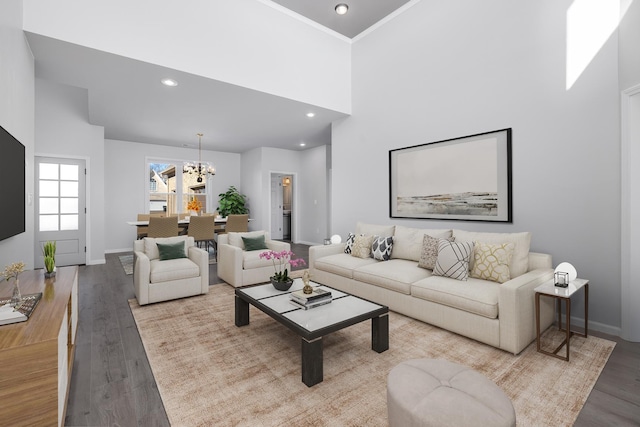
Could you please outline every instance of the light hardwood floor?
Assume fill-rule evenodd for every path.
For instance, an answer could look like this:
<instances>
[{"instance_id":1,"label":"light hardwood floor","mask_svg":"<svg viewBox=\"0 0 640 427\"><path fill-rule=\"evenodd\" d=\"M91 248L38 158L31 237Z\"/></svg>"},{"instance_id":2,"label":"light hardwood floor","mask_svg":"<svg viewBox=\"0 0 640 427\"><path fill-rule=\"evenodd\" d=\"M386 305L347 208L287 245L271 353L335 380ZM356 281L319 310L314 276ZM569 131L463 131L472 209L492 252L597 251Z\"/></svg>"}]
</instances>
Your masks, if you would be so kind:
<instances>
[{"instance_id":1,"label":"light hardwood floor","mask_svg":"<svg viewBox=\"0 0 640 427\"><path fill-rule=\"evenodd\" d=\"M128 299L134 298L132 277L124 274L117 254L109 254L105 265L81 266L79 272L79 325L76 350L65 422L66 426L169 426L161 399L128 304ZM597 333L597 335L617 342L616 347L580 414L575 426L640 426L640 343L630 343L611 336ZM308 248L303 245L292 245L292 249L298 256L308 260ZM210 265L210 283L219 283L216 265ZM549 398L553 400L553 390L549 390Z\"/></svg>"}]
</instances>

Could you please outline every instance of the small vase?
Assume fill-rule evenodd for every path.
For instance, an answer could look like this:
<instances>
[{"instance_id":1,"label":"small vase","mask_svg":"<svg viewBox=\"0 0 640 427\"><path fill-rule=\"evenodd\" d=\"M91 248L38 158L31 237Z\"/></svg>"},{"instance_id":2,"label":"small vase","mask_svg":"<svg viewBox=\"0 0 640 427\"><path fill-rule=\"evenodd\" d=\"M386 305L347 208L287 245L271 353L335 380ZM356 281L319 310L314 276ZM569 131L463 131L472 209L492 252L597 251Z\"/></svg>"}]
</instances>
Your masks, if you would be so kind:
<instances>
[{"instance_id":1,"label":"small vase","mask_svg":"<svg viewBox=\"0 0 640 427\"><path fill-rule=\"evenodd\" d=\"M10 306L14 307L18 305L19 305L22 300L21 291L20 293L19 283L18 279L14 279L14 286L12 296L10 302Z\"/></svg>"},{"instance_id":2,"label":"small vase","mask_svg":"<svg viewBox=\"0 0 640 427\"><path fill-rule=\"evenodd\" d=\"M291 287L293 283L293 279L289 279L286 281L280 281L276 279L273 277L270 278L272 284L277 290L282 291L286 291Z\"/></svg>"}]
</instances>

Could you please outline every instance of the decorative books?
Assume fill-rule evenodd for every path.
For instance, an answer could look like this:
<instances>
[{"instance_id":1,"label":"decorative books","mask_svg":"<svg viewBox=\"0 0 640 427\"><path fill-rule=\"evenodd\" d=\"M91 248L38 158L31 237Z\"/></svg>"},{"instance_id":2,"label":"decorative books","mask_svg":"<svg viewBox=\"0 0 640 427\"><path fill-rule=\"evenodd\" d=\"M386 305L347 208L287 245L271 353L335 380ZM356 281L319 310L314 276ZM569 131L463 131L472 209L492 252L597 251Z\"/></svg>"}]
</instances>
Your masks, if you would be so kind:
<instances>
[{"instance_id":1,"label":"decorative books","mask_svg":"<svg viewBox=\"0 0 640 427\"><path fill-rule=\"evenodd\" d=\"M22 300L17 307L11 307L9 304L11 299L0 300L0 325L22 322L26 321L31 315L33 311L42 297L42 293L37 293L23 296Z\"/></svg>"},{"instance_id":2,"label":"decorative books","mask_svg":"<svg viewBox=\"0 0 640 427\"><path fill-rule=\"evenodd\" d=\"M330 291L319 288L315 288L311 294L305 294L302 290L291 292L290 297L291 303L301 308L306 309L313 308L322 305L330 303L332 300L332 295Z\"/></svg>"}]
</instances>

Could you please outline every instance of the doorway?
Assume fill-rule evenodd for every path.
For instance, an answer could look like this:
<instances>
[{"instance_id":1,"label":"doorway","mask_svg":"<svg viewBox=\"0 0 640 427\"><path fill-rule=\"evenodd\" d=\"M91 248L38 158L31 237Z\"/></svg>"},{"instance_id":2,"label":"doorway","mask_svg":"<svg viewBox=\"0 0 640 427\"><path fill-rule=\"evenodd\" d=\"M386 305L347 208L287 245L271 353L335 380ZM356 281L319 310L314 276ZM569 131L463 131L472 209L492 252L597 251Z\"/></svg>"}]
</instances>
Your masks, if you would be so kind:
<instances>
[{"instance_id":1,"label":"doorway","mask_svg":"<svg viewBox=\"0 0 640 427\"><path fill-rule=\"evenodd\" d=\"M35 250L34 263L36 268L44 268L43 246L46 241L56 241L56 253L55 260L56 266L78 265L86 263L86 173L85 160L42 157L35 157Z\"/></svg>"},{"instance_id":2,"label":"doorway","mask_svg":"<svg viewBox=\"0 0 640 427\"><path fill-rule=\"evenodd\" d=\"M270 233L272 239L279 240L292 241L294 236L293 230L294 206L293 197L294 175L289 173L271 173L270 186L270 204L271 208L270 215L270 220L271 228Z\"/></svg>"}]
</instances>

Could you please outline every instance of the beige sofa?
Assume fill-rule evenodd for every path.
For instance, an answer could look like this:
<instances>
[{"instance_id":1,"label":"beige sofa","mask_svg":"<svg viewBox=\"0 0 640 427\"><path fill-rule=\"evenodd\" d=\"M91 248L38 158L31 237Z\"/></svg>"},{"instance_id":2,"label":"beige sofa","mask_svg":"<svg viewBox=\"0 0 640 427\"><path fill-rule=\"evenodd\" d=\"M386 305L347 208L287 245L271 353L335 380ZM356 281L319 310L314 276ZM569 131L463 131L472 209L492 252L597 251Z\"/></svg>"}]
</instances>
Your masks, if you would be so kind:
<instances>
[{"instance_id":1,"label":"beige sofa","mask_svg":"<svg viewBox=\"0 0 640 427\"><path fill-rule=\"evenodd\" d=\"M139 304L141 305L208 293L209 287L209 272L208 253L195 246L193 237L181 236L166 238L146 238L134 241L134 291ZM161 260L157 243L166 244L184 243L185 258Z\"/></svg>"},{"instance_id":2,"label":"beige sofa","mask_svg":"<svg viewBox=\"0 0 640 427\"><path fill-rule=\"evenodd\" d=\"M529 252L531 233L477 233L460 230L420 229L398 226L386 226L357 223L355 235L393 236L393 247L390 260L380 261L370 258L358 258L344 252L345 244L317 246L310 247L309 254L310 273L313 281L386 305L394 311L510 352L518 354L534 340L536 332L535 323L534 288L553 278L551 255ZM470 277L466 281L434 275L432 270L419 267L424 234L439 238L453 238L455 242L514 243L513 255L508 266L511 279L502 283ZM546 329L553 321L553 302L542 299L541 304L541 329Z\"/></svg>"},{"instance_id":3,"label":"beige sofa","mask_svg":"<svg viewBox=\"0 0 640 427\"><path fill-rule=\"evenodd\" d=\"M217 245L218 260L217 273L221 279L235 287L247 286L253 284L268 282L270 277L275 273L273 261L259 257L260 253L268 250L279 251L290 251L290 244L285 242L270 240L268 232L260 230L261 231L243 232L231 232L219 235ZM265 235L265 242L268 249L246 251L242 238L243 237L253 238ZM286 267L290 270L288 263Z\"/></svg>"}]
</instances>

